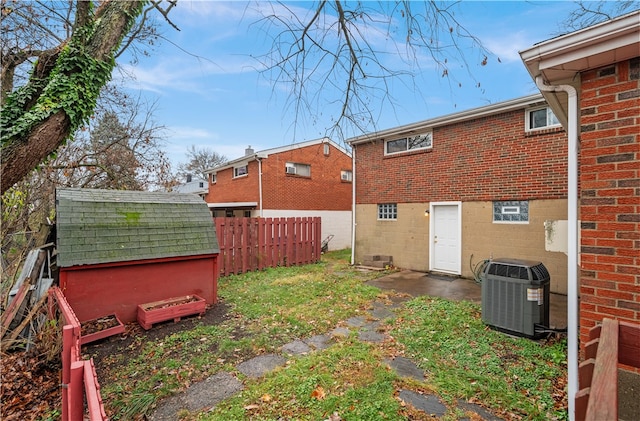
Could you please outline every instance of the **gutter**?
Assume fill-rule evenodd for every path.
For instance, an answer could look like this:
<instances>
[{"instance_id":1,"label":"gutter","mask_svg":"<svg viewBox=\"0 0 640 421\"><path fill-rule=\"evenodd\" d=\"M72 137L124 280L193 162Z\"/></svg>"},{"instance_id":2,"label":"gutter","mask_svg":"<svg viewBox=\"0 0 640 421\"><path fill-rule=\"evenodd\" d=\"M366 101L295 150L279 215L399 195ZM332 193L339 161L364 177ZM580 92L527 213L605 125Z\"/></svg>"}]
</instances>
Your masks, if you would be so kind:
<instances>
[{"instance_id":1,"label":"gutter","mask_svg":"<svg viewBox=\"0 0 640 421\"><path fill-rule=\"evenodd\" d=\"M568 277L567 305L568 367L568 404L569 420L575 420L575 400L578 390L578 347L579 343L578 328L579 323L578 316L578 280L577 276L578 262L578 216L577 212L578 200L578 138L577 134L578 120L578 105L576 89L570 85L546 85L541 75L535 77L537 87L542 91L555 92L566 92L568 96L568 122L567 126L568 142L568 222L567 226L568 232L568 265L567 269Z\"/></svg>"},{"instance_id":2,"label":"gutter","mask_svg":"<svg viewBox=\"0 0 640 421\"><path fill-rule=\"evenodd\" d=\"M356 221L356 158L356 148L354 144L352 147L352 217L351 250L351 265L355 265L355 243Z\"/></svg>"},{"instance_id":3,"label":"gutter","mask_svg":"<svg viewBox=\"0 0 640 421\"><path fill-rule=\"evenodd\" d=\"M263 198L262 177L262 157L260 157L257 153L256 158L257 163L258 161L258 176L259 186L258 184L259 192L259 217L263 218Z\"/></svg>"}]
</instances>

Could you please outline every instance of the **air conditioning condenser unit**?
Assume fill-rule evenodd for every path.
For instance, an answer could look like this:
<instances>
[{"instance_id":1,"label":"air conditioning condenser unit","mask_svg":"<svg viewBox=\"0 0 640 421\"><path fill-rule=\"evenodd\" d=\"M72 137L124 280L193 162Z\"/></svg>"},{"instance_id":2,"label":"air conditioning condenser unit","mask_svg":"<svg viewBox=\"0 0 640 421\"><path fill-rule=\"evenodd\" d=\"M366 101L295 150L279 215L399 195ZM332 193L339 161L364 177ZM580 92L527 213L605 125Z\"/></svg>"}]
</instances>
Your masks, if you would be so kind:
<instances>
[{"instance_id":1,"label":"air conditioning condenser unit","mask_svg":"<svg viewBox=\"0 0 640 421\"><path fill-rule=\"evenodd\" d=\"M550 276L548 270L541 262L534 261L504 258L491 260L486 266L481 276L482 284L482 319L484 323L497 329L508 333L531 338L540 338L549 325L549 308Z\"/></svg>"}]
</instances>

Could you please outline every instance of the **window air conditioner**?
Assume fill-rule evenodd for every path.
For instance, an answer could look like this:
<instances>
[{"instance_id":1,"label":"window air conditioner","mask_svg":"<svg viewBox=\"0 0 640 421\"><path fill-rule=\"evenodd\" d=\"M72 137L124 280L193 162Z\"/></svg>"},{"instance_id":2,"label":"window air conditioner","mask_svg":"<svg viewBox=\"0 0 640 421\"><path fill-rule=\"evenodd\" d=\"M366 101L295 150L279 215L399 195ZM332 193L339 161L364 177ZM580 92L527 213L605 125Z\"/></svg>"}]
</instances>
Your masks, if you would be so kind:
<instances>
[{"instance_id":1,"label":"window air conditioner","mask_svg":"<svg viewBox=\"0 0 640 421\"><path fill-rule=\"evenodd\" d=\"M342 174L341 175L341 179L345 181L348 181L349 177L350 176L346 173Z\"/></svg>"},{"instance_id":2,"label":"window air conditioner","mask_svg":"<svg viewBox=\"0 0 640 421\"><path fill-rule=\"evenodd\" d=\"M296 174L296 168L294 167L287 166L286 169L286 174Z\"/></svg>"}]
</instances>

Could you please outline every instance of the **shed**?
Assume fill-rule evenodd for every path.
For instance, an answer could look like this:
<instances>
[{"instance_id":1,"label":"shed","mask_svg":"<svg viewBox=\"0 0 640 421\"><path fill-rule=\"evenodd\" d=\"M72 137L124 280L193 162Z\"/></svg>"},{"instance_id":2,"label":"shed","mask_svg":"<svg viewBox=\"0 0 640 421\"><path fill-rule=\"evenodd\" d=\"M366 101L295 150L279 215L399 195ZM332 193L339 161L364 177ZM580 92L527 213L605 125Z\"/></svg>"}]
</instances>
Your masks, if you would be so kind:
<instances>
[{"instance_id":1,"label":"shed","mask_svg":"<svg viewBox=\"0 0 640 421\"><path fill-rule=\"evenodd\" d=\"M155 192L68 188L56 190L56 240L60 287L81 322L115 313L124 323L136 320L137 305L187 295L197 295L205 299L208 305L217 302L217 257L219 250L214 224L206 203L198 195Z\"/></svg>"}]
</instances>

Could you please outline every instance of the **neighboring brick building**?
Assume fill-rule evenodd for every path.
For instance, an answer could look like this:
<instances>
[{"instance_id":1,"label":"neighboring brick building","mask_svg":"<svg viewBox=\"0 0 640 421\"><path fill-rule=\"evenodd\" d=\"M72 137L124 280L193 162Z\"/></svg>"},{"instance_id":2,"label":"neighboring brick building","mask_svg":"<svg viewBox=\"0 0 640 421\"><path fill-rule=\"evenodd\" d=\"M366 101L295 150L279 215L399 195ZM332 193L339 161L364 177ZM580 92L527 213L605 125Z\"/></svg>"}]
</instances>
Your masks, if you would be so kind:
<instances>
[{"instance_id":1,"label":"neighboring brick building","mask_svg":"<svg viewBox=\"0 0 640 421\"><path fill-rule=\"evenodd\" d=\"M549 109L541 94L526 97L474 109L350 139L355 162L355 263L361 263L365 255L391 255L396 266L406 269L443 272L468 277L474 276L471 267L487 258L507 257L542 261L551 273L551 291L566 293L566 255L545 250L547 233L546 222L566 219L567 167L563 152L566 147L566 134Z\"/></svg>"},{"instance_id":2,"label":"neighboring brick building","mask_svg":"<svg viewBox=\"0 0 640 421\"><path fill-rule=\"evenodd\" d=\"M532 78L541 77L547 85L570 85L576 90L578 99L577 121L573 122L579 136L579 181L580 259L579 287L580 297L579 317L580 337L582 344L587 340L588 330L607 317L639 323L640 316L640 10L630 14L560 37L543 42L521 53ZM556 114L568 116L569 108L566 92L543 92ZM563 124L567 127L573 123L565 118Z\"/></svg>"},{"instance_id":3,"label":"neighboring brick building","mask_svg":"<svg viewBox=\"0 0 640 421\"><path fill-rule=\"evenodd\" d=\"M205 199L214 217L226 216L269 217L313 217L318 216L322 218L322 240L329 235L335 235L328 245L330 249L349 248L351 241L352 163L351 156L344 148L327 138L323 138L255 152L249 146L244 156L219 167L208 170L209 178L209 190Z\"/></svg>"}]
</instances>

